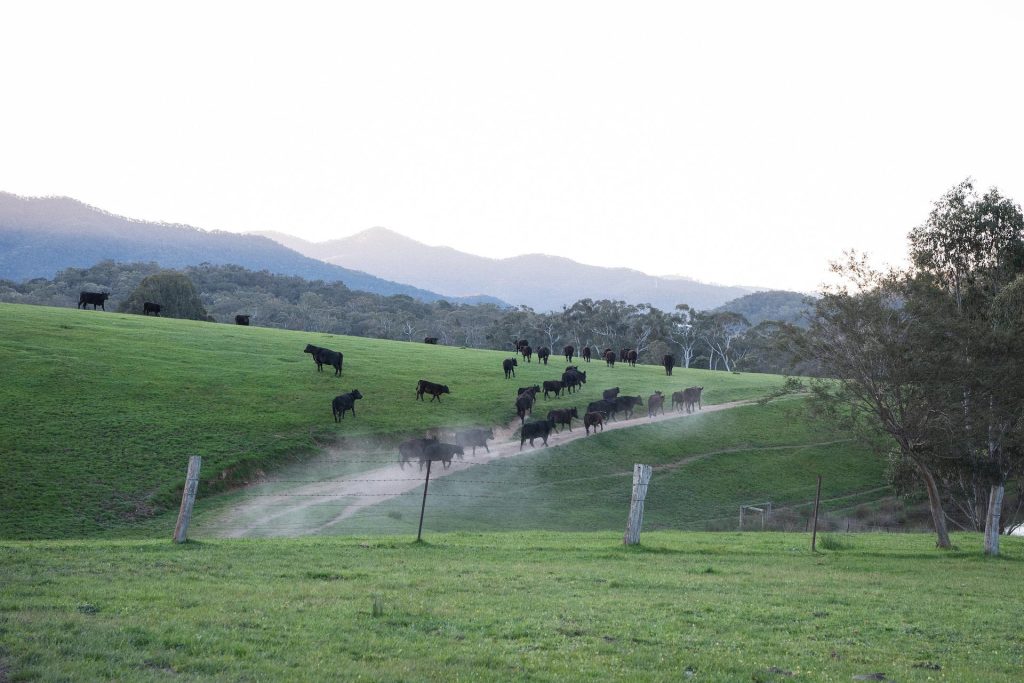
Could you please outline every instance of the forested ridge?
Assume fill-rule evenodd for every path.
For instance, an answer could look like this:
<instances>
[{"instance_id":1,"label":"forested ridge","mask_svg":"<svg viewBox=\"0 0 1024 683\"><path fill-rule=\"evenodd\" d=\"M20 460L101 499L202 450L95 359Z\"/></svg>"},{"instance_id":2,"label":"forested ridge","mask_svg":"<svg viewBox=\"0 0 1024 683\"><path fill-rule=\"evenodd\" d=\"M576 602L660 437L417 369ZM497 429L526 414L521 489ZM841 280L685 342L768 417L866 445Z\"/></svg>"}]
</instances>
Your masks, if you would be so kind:
<instances>
[{"instance_id":1,"label":"forested ridge","mask_svg":"<svg viewBox=\"0 0 1024 683\"><path fill-rule=\"evenodd\" d=\"M512 349L512 340L527 339L535 349L546 345L556 357L566 345L574 345L577 355L585 345L597 349L636 349L640 362L660 364L665 354L673 355L678 366L736 371L793 372L791 356L777 347L781 332L788 324L769 320L775 297L762 293L743 297L744 310L755 311L758 325L726 306L710 311L697 311L682 301L671 312L646 304L630 304L620 300L582 298L559 312L539 313L526 306L506 308L490 304L464 304L442 300L426 303L404 295L387 296L349 289L345 284L252 270L236 265L201 264L170 272L154 262L119 263L107 260L88 268L65 268L52 279L40 278L20 283L0 280L0 302L75 307L81 290L111 292L110 308L124 312L143 313L138 288L145 278L168 272L180 273L192 282L205 310L184 316L228 324L238 314L251 315L252 325L419 342L426 337L438 337L438 343L473 348ZM784 298L791 310L795 293Z\"/></svg>"}]
</instances>

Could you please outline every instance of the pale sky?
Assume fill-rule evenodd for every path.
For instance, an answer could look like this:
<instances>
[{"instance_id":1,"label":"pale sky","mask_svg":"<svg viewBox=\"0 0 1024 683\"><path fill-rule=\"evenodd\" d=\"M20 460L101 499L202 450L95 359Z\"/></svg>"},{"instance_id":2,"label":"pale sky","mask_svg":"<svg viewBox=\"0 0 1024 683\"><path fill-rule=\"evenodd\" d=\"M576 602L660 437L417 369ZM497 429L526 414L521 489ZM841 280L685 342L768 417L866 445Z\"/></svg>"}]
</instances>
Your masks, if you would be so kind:
<instances>
[{"instance_id":1,"label":"pale sky","mask_svg":"<svg viewBox=\"0 0 1024 683\"><path fill-rule=\"evenodd\" d=\"M121 215L232 231L277 230L319 242L382 225L421 241L492 257L541 252L566 256L595 265L632 267L653 274L680 274L711 282L812 290L825 280L828 262L850 247L868 252L880 263L903 259L907 231L925 219L933 201L966 176L1024 202L1024 2L733 2L725 3L481 2L32 2L5 3L0 11L0 190L26 195L67 195Z\"/></svg>"}]
</instances>

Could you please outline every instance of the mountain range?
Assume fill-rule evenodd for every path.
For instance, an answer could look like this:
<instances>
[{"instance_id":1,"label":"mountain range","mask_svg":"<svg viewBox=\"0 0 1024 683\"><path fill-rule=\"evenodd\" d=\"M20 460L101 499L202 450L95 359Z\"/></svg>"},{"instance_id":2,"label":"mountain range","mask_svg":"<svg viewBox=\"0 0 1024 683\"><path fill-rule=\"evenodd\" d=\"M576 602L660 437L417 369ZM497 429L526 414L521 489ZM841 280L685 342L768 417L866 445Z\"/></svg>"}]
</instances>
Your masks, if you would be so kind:
<instances>
[{"instance_id":1,"label":"mountain range","mask_svg":"<svg viewBox=\"0 0 1024 683\"><path fill-rule=\"evenodd\" d=\"M391 281L354 269L350 269L305 256L264 237L219 231L208 231L186 225L148 222L119 216L66 197L28 198L0 191L0 278L16 281L40 277L52 277L56 272L69 267L85 268L107 259L122 262L153 261L166 268L181 268L202 263L239 265L249 269L331 282L343 282L348 288L387 296L399 294L428 302L446 299L453 302L507 304L487 295L456 297Z\"/></svg>"},{"instance_id":2,"label":"mountain range","mask_svg":"<svg viewBox=\"0 0 1024 683\"><path fill-rule=\"evenodd\" d=\"M24 197L0 191L0 278L17 281L50 276L67 267L89 267L103 260L155 262L166 268L181 268L202 263L239 265L249 269L345 284L349 288L388 296L399 294L428 302L445 299L455 303L481 303L526 305L540 312L557 311L583 298L623 300L629 303L648 303L666 311L684 303L700 310L709 310L758 290L754 288L707 284L683 277L657 277L627 268L608 268L582 264L560 256L533 254L496 259L473 255L448 247L427 245L384 228L373 228L348 237L317 243L276 232L236 233L204 230L186 225L143 221L119 216L66 197Z\"/></svg>"},{"instance_id":3,"label":"mountain range","mask_svg":"<svg viewBox=\"0 0 1024 683\"><path fill-rule=\"evenodd\" d=\"M526 305L538 311L558 311L582 298L623 300L629 303L649 303L663 310L672 310L681 302L702 310L714 308L736 298L754 292L756 288L708 284L681 277L657 277L627 268L608 268L582 264L563 257L533 254L496 259L467 254L449 247L427 245L385 228L375 227L348 237L322 242L313 242L276 232L254 233L274 240L304 255L349 268L359 268L380 277L415 286L456 294L465 294L482 291L508 302Z\"/></svg>"}]
</instances>

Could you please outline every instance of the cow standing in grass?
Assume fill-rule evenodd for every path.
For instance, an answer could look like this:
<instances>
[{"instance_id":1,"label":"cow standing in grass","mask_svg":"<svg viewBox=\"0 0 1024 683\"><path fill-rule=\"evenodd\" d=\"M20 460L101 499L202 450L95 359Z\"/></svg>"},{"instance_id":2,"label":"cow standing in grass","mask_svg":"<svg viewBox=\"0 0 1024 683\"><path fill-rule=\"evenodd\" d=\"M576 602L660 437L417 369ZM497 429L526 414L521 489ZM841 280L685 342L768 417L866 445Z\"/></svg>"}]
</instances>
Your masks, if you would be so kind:
<instances>
[{"instance_id":1,"label":"cow standing in grass","mask_svg":"<svg viewBox=\"0 0 1024 683\"><path fill-rule=\"evenodd\" d=\"M566 345L563 349L563 353L565 357L567 363L572 363L572 360L575 354L575 347L572 345Z\"/></svg>"},{"instance_id":2,"label":"cow standing in grass","mask_svg":"<svg viewBox=\"0 0 1024 683\"><path fill-rule=\"evenodd\" d=\"M667 376L671 376L675 362L674 356L670 354L663 355L663 364Z\"/></svg>"},{"instance_id":3,"label":"cow standing in grass","mask_svg":"<svg viewBox=\"0 0 1024 683\"><path fill-rule=\"evenodd\" d=\"M91 304L96 311L97 305L105 311L105 301L110 297L110 293L101 293L82 291L81 290L78 304L78 308L87 309L87 306Z\"/></svg>"},{"instance_id":4,"label":"cow standing in grass","mask_svg":"<svg viewBox=\"0 0 1024 683\"><path fill-rule=\"evenodd\" d=\"M340 395L334 398L332 402L332 410L335 422L340 422L344 417L346 411L351 410L354 418L356 416L355 407L355 400L363 398L362 394L356 389L346 394Z\"/></svg>"},{"instance_id":5,"label":"cow standing in grass","mask_svg":"<svg viewBox=\"0 0 1024 683\"><path fill-rule=\"evenodd\" d=\"M417 385L416 392L416 398L422 401L424 394L430 394L432 397L431 402L436 401L441 402L440 398L441 394L450 394L449 386L431 382L426 380L420 379Z\"/></svg>"},{"instance_id":6,"label":"cow standing in grass","mask_svg":"<svg viewBox=\"0 0 1024 683\"><path fill-rule=\"evenodd\" d=\"M310 353L316 365L318 371L322 371L323 365L326 364L335 368L335 376L340 376L342 372L343 358L343 353L309 344L304 348L304 353Z\"/></svg>"},{"instance_id":7,"label":"cow standing in grass","mask_svg":"<svg viewBox=\"0 0 1024 683\"><path fill-rule=\"evenodd\" d=\"M144 302L143 309L144 315L148 315L152 313L155 316L159 317L162 306L158 303L148 302Z\"/></svg>"},{"instance_id":8,"label":"cow standing in grass","mask_svg":"<svg viewBox=\"0 0 1024 683\"><path fill-rule=\"evenodd\" d=\"M591 362L592 351L590 346L584 346L582 350L581 355L584 361L588 363Z\"/></svg>"},{"instance_id":9,"label":"cow standing in grass","mask_svg":"<svg viewBox=\"0 0 1024 683\"><path fill-rule=\"evenodd\" d=\"M515 372L514 368L518 365L516 358L506 358L503 362L503 369L505 374L505 378L508 379L511 377L515 377Z\"/></svg>"}]
</instances>

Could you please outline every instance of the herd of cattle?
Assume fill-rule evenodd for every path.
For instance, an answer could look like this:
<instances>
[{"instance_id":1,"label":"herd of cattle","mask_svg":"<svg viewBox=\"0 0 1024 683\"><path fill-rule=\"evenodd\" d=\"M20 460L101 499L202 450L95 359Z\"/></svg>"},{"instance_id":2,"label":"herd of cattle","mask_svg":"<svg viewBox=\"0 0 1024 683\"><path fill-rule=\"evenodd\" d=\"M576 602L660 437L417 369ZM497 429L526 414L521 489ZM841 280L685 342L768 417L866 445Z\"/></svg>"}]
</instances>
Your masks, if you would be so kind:
<instances>
[{"instance_id":1,"label":"herd of cattle","mask_svg":"<svg viewBox=\"0 0 1024 683\"><path fill-rule=\"evenodd\" d=\"M626 419L632 418L637 407L645 407L643 396L620 395L619 387L604 390L600 400L590 402L581 419L576 407L549 410L545 419L527 421L527 414L531 416L539 395L545 400L576 392L587 382L587 372L574 365L569 365L558 380L546 380L540 385L519 387L514 404L520 423L520 452L528 440L532 448L538 439L547 447L549 436L565 427L572 432L572 420L581 420L587 436L604 428L605 423L621 415ZM431 462L440 462L447 470L455 457L464 458L466 448L471 448L474 455L478 446L490 452L487 441L494 439L493 428L474 428L451 433L452 442L443 441L439 429L423 438L410 438L398 445L400 467L417 461L420 468ZM343 353L309 344L303 351L311 355L319 372L325 364L334 367L336 376L342 375ZM700 410L703 387L691 387L671 394L671 409L691 413L695 406ZM355 401L364 397L357 389L335 397L332 402L332 412L336 422L341 421L350 409L355 417ZM427 394L440 403L442 395L452 393L447 385L422 379L416 385L415 398L422 401ZM664 412L665 397L661 391L656 391L645 400L649 418ZM505 358L502 363L505 379L515 378L516 358ZM515 345L528 363L533 351L524 340ZM636 350L624 349L620 355L633 366L636 360ZM674 358L665 355L664 364L667 375L671 375ZM538 350L538 358L547 363L550 352L545 346ZM575 348L566 345L564 353L568 362L575 356ZM610 365L614 364L615 354L608 348L604 354ZM591 349L584 346L582 358L591 356ZM436 339L428 336L423 343L434 344Z\"/></svg>"},{"instance_id":2,"label":"herd of cattle","mask_svg":"<svg viewBox=\"0 0 1024 683\"><path fill-rule=\"evenodd\" d=\"M93 305L94 310L97 310L97 306L105 311L105 301L110 298L110 293L104 292L95 292L81 291L77 308L87 309L88 305ZM150 315L159 316L162 309L162 305L154 302L143 301L143 315ZM250 324L250 315L235 315L235 324L247 326Z\"/></svg>"},{"instance_id":3,"label":"herd of cattle","mask_svg":"<svg viewBox=\"0 0 1024 683\"><path fill-rule=\"evenodd\" d=\"M581 420L576 407L549 410L545 419L526 421L526 415L532 416L538 394L545 399L577 392L587 381L587 372L574 365L569 365L559 379L545 380L542 384L518 388L514 405L521 422L520 437L520 451L527 440L533 448L535 440L540 439L546 447L551 431L560 432L562 425L572 431L572 419ZM487 441L494 439L493 428L475 428L453 432L454 443L441 442L439 433L405 441L399 445L399 463L402 468L412 461L418 462L421 469L427 462L438 461L447 469L455 456L464 457L464 449L481 447L490 452ZM637 407L644 407L643 396L621 396L619 387L603 390L601 400L590 402L582 418L586 435L604 428L604 424L620 415L629 420ZM319 373L325 364L333 368L335 377L342 375L343 353L308 343L303 352L310 354ZM692 412L695 405L701 410L702 387L691 387L671 395L671 409ZM357 388L332 400L332 412L335 422L340 422L349 410L355 418L355 401L364 398ZM419 401L429 393L432 401L441 401L441 394L451 394L447 385L420 379L415 394ZM638 355L636 349L621 349L618 354L608 347L599 354L611 368L617 360L635 366ZM90 305L103 307L110 294L81 291L78 307L84 308ZM659 390L647 397L648 418L664 412L664 395ZM529 364L534 352L526 339L514 341L516 350ZM502 364L506 380L514 378L517 358L505 358ZM152 302L144 302L143 313L159 316L162 305ZM550 349L544 345L536 350L538 361L548 365ZM662 362L667 375L671 375L675 359L670 355L665 355ZM563 355L570 364L577 353L573 345L563 347ZM590 362L594 351L590 346L584 346L579 356L586 362ZM236 315L235 324L249 325L249 315ZM437 344L437 337L426 337L424 343Z\"/></svg>"}]
</instances>

